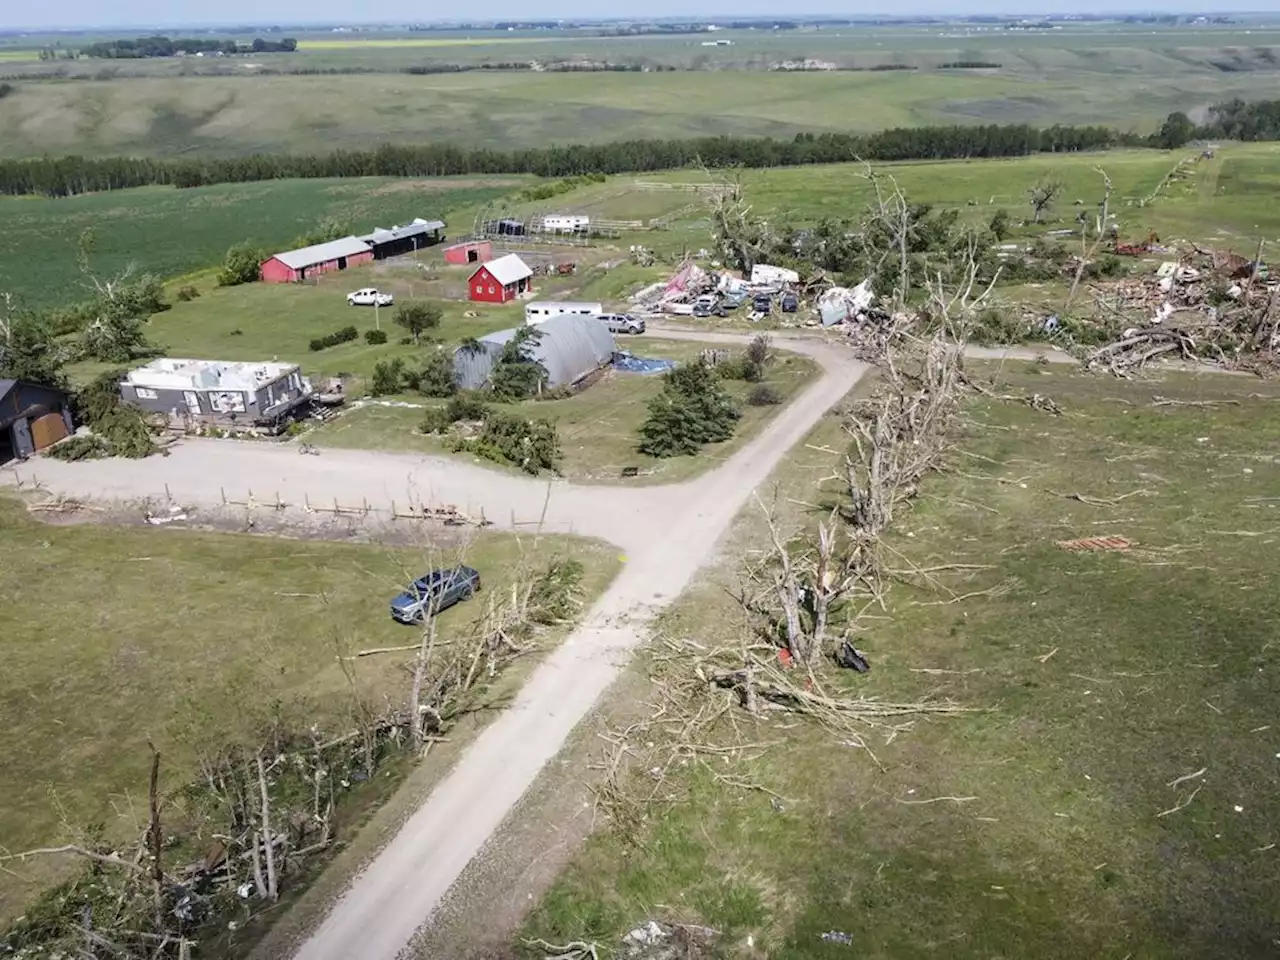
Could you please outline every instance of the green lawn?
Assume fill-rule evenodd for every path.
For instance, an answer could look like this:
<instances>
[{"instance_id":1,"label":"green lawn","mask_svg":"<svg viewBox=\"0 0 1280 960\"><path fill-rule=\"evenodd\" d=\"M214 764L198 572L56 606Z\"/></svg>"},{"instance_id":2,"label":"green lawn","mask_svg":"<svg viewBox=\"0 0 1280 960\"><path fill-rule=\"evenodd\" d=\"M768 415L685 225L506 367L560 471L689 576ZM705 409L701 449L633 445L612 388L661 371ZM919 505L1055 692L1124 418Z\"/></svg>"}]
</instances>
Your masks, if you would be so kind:
<instances>
[{"instance_id":1,"label":"green lawn","mask_svg":"<svg viewBox=\"0 0 1280 960\"><path fill-rule=\"evenodd\" d=\"M12 292L36 307L57 306L87 298L89 284L76 267L77 243L84 232L91 229L94 240L92 268L106 279L132 267L139 273L149 272L166 279L220 265L229 246L248 240L271 252L285 248L325 219L336 219L357 234L420 217L445 219L451 233L469 233L476 205L508 193L525 181L522 177L485 178L302 180L222 185L184 190L155 187L57 199L0 197L0 291Z\"/></svg>"},{"instance_id":2,"label":"green lawn","mask_svg":"<svg viewBox=\"0 0 1280 960\"><path fill-rule=\"evenodd\" d=\"M351 374L366 381L378 361L399 356L411 359L434 346L402 344L406 332L394 324L395 308L349 307L346 293L369 284L393 292L401 303L432 288L405 272L383 273L366 266L323 278L318 286L256 283L230 288L207 287L197 300L176 303L171 309L150 319L147 338L167 356L250 361L274 358L301 364L306 374L321 377ZM453 346L466 337L477 337L524 322L523 304L494 307L463 302L447 302L442 323L430 336ZM362 337L321 351L309 351L309 341L349 326L356 325ZM362 335L376 325L388 333L387 344L367 345ZM103 368L101 364L79 364L70 368L74 378L83 379Z\"/></svg>"},{"instance_id":3,"label":"green lawn","mask_svg":"<svg viewBox=\"0 0 1280 960\"><path fill-rule=\"evenodd\" d=\"M363 648L403 644L410 633L387 616L387 600L425 568L458 555L459 543L403 548L114 526L50 526L34 521L11 499L0 499L0 597L0 651L6 667L0 678L0 716L7 734L0 745L0 845L12 851L70 840L69 832L102 821L111 837L134 830L128 798L145 792L148 737L165 755L168 774L176 779L190 775L193 724L210 740L246 734L272 701L307 704L318 719L341 723L349 704L346 683L334 656ZM498 590L528 556L531 541L485 532L465 552ZM587 595L598 593L615 573L614 551L588 541L547 537L537 553L559 553L585 562ZM65 863L39 861L0 873L0 920L8 918ZM356 660L357 684L371 698L404 696L404 676L394 656ZM468 628L477 611L463 603L440 616L444 635Z\"/></svg>"},{"instance_id":4,"label":"green lawn","mask_svg":"<svg viewBox=\"0 0 1280 960\"><path fill-rule=\"evenodd\" d=\"M697 456L658 459L637 453L638 431L647 416L647 402L661 391L661 376L608 371L602 379L571 398L548 401L526 401L513 408L528 416L551 419L556 423L564 457L561 473L574 481L640 484L676 482L718 466L754 435L782 408L778 406L752 407L743 401L753 385L729 380L724 385L739 403L742 413L732 440L706 447ZM308 440L322 446L445 453L445 448L439 438L418 433L424 410L376 406L354 410L308 434ZM813 380L818 368L809 359L779 351L766 380L786 402ZM645 337L619 338L619 346L639 356L686 360L697 356L705 345ZM622 467L637 466L641 475L623 480L619 475ZM423 398L406 396L397 400L420 404L433 403Z\"/></svg>"},{"instance_id":5,"label":"green lawn","mask_svg":"<svg viewBox=\"0 0 1280 960\"><path fill-rule=\"evenodd\" d=\"M586 938L615 949L622 934L649 918L707 924L723 932L715 957L871 957L1249 957L1269 955L1280 910L1280 860L1275 857L1280 804L1275 715L1280 693L1274 636L1280 602L1271 586L1280 527L1275 518L1278 389L1251 379L1170 377L1138 385L1019 365L1005 372L1011 388L1045 393L1063 403L1067 416L1051 419L1024 406L974 402L947 474L932 478L893 532L894 565L990 564L971 573L936 573L952 593L892 585L886 615L867 620L857 640L874 667L865 677L820 669L823 689L900 701L943 696L988 713L917 721L890 737L884 729L866 734L879 762L790 717L753 722L732 705L743 742L785 741L756 760L714 765L786 797L779 812L766 794L719 784L697 763L673 771L663 792L682 802L649 808L632 847L606 828L598 830L534 912L522 934L560 942ZM731 599L738 563L732 560L685 595L663 625L664 634L714 646L735 636L741 616ZM779 496L810 502L837 459L808 446L778 472ZM1055 540L1119 534L1139 543L1128 553L1067 553ZM724 554L739 557L766 537L757 512L745 511ZM808 441L840 450L838 422L819 425ZM1153 406L1157 396L1239 404L1209 407ZM1006 581L1009 593L946 602ZM832 930L849 934L853 948L819 937ZM1067 499L1077 493L1112 505Z\"/></svg>"}]
</instances>

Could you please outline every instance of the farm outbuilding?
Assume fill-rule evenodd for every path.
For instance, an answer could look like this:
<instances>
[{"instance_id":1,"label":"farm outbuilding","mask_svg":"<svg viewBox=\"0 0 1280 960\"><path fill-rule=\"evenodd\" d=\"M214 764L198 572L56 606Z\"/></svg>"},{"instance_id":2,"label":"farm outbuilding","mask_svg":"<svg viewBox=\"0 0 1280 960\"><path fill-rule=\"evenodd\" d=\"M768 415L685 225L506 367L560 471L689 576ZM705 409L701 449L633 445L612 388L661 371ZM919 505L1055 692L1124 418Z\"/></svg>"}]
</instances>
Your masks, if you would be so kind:
<instances>
[{"instance_id":1,"label":"farm outbuilding","mask_svg":"<svg viewBox=\"0 0 1280 960\"><path fill-rule=\"evenodd\" d=\"M469 296L472 301L495 303L505 303L532 290L532 269L516 254L509 254L481 266L469 278Z\"/></svg>"},{"instance_id":2,"label":"farm outbuilding","mask_svg":"<svg viewBox=\"0 0 1280 960\"><path fill-rule=\"evenodd\" d=\"M67 393L51 387L12 379L0 379L0 464L16 458L26 458L68 436L74 430Z\"/></svg>"},{"instance_id":3,"label":"farm outbuilding","mask_svg":"<svg viewBox=\"0 0 1280 960\"><path fill-rule=\"evenodd\" d=\"M299 282L323 273L338 271L375 259L373 249L365 240L353 236L276 254L263 263L260 269L261 278L264 282L283 283Z\"/></svg>"},{"instance_id":4,"label":"farm outbuilding","mask_svg":"<svg viewBox=\"0 0 1280 960\"><path fill-rule=\"evenodd\" d=\"M454 244L447 247L443 250L445 262L454 265L480 264L488 262L493 259L492 244L488 239L481 241L467 241Z\"/></svg>"},{"instance_id":5,"label":"farm outbuilding","mask_svg":"<svg viewBox=\"0 0 1280 960\"><path fill-rule=\"evenodd\" d=\"M542 364L548 372L548 386L554 387L573 384L612 361L617 348L613 336L602 323L593 317L577 315L563 315L546 320L537 326L538 336L528 347L528 355ZM485 385L506 344L523 328L513 328L484 336L478 340L479 350L470 345L458 348L454 354L455 375L459 387L463 389L479 389Z\"/></svg>"},{"instance_id":6,"label":"farm outbuilding","mask_svg":"<svg viewBox=\"0 0 1280 960\"><path fill-rule=\"evenodd\" d=\"M374 259L380 260L413 252L443 242L445 223L439 220L428 220L417 218L407 225L388 228L376 228L369 234L355 238L368 244L373 252Z\"/></svg>"}]
</instances>

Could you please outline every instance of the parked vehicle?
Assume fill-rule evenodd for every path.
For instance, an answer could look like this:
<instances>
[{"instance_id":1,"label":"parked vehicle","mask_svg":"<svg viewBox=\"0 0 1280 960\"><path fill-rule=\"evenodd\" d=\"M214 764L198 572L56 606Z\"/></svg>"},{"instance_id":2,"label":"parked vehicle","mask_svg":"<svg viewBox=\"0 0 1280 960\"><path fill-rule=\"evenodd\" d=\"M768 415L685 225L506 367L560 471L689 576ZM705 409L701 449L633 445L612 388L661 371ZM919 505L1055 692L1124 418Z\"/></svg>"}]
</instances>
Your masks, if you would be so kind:
<instances>
[{"instance_id":1,"label":"parked vehicle","mask_svg":"<svg viewBox=\"0 0 1280 960\"><path fill-rule=\"evenodd\" d=\"M786 291L782 296L780 302L781 310L786 313L796 313L799 307L799 299L798 295L790 291Z\"/></svg>"},{"instance_id":2,"label":"parked vehicle","mask_svg":"<svg viewBox=\"0 0 1280 960\"><path fill-rule=\"evenodd\" d=\"M741 306L748 298L748 294L743 291L726 293L721 301L721 306L727 310L735 309Z\"/></svg>"},{"instance_id":3,"label":"parked vehicle","mask_svg":"<svg viewBox=\"0 0 1280 960\"><path fill-rule=\"evenodd\" d=\"M469 599L482 588L479 571L464 565L454 568L438 569L415 581L404 591L390 601L391 617L401 623L411 624L424 622L428 615L437 614L459 602Z\"/></svg>"},{"instance_id":4,"label":"parked vehicle","mask_svg":"<svg viewBox=\"0 0 1280 960\"><path fill-rule=\"evenodd\" d=\"M699 308L714 308L719 302L719 297L714 294L705 294L696 298L693 302L695 311Z\"/></svg>"},{"instance_id":5,"label":"parked vehicle","mask_svg":"<svg viewBox=\"0 0 1280 960\"><path fill-rule=\"evenodd\" d=\"M630 315L612 314L601 314L597 317L611 333L642 334L646 329L646 321L642 318L634 317Z\"/></svg>"},{"instance_id":6,"label":"parked vehicle","mask_svg":"<svg viewBox=\"0 0 1280 960\"><path fill-rule=\"evenodd\" d=\"M693 310L693 316L701 318L705 318L713 316L726 317L727 313L723 306L717 302L710 305L703 303L696 303Z\"/></svg>"},{"instance_id":7,"label":"parked vehicle","mask_svg":"<svg viewBox=\"0 0 1280 960\"><path fill-rule=\"evenodd\" d=\"M350 306L375 306L379 307L392 306L394 302L394 296L389 293L380 292L375 288L365 288L348 294L347 301Z\"/></svg>"},{"instance_id":8,"label":"parked vehicle","mask_svg":"<svg viewBox=\"0 0 1280 960\"><path fill-rule=\"evenodd\" d=\"M772 296L768 294L757 294L753 299L753 308L756 312L765 313L771 313L773 304Z\"/></svg>"}]
</instances>

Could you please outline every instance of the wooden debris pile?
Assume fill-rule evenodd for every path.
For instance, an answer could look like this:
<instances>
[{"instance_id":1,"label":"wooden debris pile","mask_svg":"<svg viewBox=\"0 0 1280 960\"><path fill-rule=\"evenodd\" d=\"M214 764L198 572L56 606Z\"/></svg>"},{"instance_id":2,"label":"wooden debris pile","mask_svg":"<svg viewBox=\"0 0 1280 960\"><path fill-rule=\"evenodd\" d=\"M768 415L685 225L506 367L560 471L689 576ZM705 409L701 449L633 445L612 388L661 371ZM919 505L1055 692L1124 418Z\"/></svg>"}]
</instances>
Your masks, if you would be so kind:
<instances>
[{"instance_id":1,"label":"wooden debris pile","mask_svg":"<svg viewBox=\"0 0 1280 960\"><path fill-rule=\"evenodd\" d=\"M1218 365L1226 368L1259 370L1273 367L1280 342L1280 286L1271 282L1260 254L1251 261L1237 255L1198 250L1163 265L1152 277L1125 280L1095 288L1095 305L1104 325L1118 331L1108 343L1088 351L1083 358L1088 368L1126 377L1157 358Z\"/></svg>"}]
</instances>

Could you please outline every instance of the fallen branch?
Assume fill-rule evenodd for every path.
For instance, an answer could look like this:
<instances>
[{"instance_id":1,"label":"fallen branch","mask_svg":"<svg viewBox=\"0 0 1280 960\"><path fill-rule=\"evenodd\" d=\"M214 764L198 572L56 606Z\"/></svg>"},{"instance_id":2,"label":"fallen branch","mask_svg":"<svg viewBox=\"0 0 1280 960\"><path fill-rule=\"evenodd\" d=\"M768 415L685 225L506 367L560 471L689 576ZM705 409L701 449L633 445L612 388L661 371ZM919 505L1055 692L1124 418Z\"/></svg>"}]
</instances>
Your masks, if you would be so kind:
<instances>
[{"instance_id":1,"label":"fallen branch","mask_svg":"<svg viewBox=\"0 0 1280 960\"><path fill-rule=\"evenodd\" d=\"M524 945L534 949L542 950L545 955L544 960L599 960L598 947L594 942L573 941L563 945L555 945L539 938L521 940Z\"/></svg>"},{"instance_id":2,"label":"fallen branch","mask_svg":"<svg viewBox=\"0 0 1280 960\"><path fill-rule=\"evenodd\" d=\"M1162 818L1185 809L1195 798L1202 788L1202 786L1197 786L1186 799L1174 806L1157 814L1156 818Z\"/></svg>"}]
</instances>

